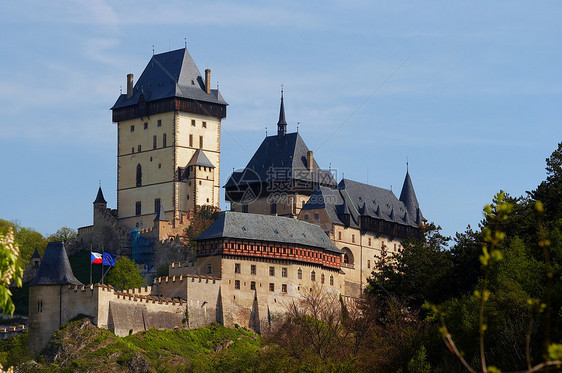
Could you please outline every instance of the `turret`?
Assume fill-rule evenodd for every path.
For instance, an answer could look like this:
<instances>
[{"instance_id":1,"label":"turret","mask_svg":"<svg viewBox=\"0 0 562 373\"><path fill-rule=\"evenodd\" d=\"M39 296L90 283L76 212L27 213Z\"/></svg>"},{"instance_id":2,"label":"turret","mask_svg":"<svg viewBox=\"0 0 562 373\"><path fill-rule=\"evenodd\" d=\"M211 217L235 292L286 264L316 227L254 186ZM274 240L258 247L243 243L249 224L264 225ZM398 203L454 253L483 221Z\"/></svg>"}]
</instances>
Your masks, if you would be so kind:
<instances>
[{"instance_id":1,"label":"turret","mask_svg":"<svg viewBox=\"0 0 562 373\"><path fill-rule=\"evenodd\" d=\"M281 137L285 136L287 131L287 123L285 117L284 105L283 90L281 93L281 100L279 118L277 125L278 127L278 136Z\"/></svg>"},{"instance_id":2,"label":"turret","mask_svg":"<svg viewBox=\"0 0 562 373\"><path fill-rule=\"evenodd\" d=\"M403 202L411 219L415 221L418 225L422 223L424 219L420 209L409 173L408 171L407 171L401 192L399 200Z\"/></svg>"}]
</instances>

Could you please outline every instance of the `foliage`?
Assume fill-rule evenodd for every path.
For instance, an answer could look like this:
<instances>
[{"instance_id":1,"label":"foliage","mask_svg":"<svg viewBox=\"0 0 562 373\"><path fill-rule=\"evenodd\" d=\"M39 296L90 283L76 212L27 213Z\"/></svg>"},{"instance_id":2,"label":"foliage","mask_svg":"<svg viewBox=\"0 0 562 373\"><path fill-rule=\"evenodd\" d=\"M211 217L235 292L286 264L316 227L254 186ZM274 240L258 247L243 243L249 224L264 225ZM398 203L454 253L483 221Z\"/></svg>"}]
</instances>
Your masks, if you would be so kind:
<instances>
[{"instance_id":1,"label":"foliage","mask_svg":"<svg viewBox=\"0 0 562 373\"><path fill-rule=\"evenodd\" d=\"M75 240L77 236L77 234L76 230L65 226L63 226L63 227L57 230L56 233L50 235L47 239L50 242L57 241L61 241L65 243L67 243Z\"/></svg>"},{"instance_id":2,"label":"foliage","mask_svg":"<svg viewBox=\"0 0 562 373\"><path fill-rule=\"evenodd\" d=\"M14 236L12 231L8 230L6 236L0 235L0 307L3 313L13 315L15 308L11 298L12 294L8 286L14 281L17 287L22 287L22 282L23 270L21 266L17 261L19 254L19 247L14 241Z\"/></svg>"},{"instance_id":3,"label":"foliage","mask_svg":"<svg viewBox=\"0 0 562 373\"><path fill-rule=\"evenodd\" d=\"M24 269L26 264L30 262L32 256L35 249L38 249L39 253L42 255L47 245L47 240L38 232L31 228L25 228L21 226L16 222L11 222L1 219L0 220L0 234L6 235L9 230L14 231L14 239L20 250L20 254L18 260L18 262Z\"/></svg>"},{"instance_id":4,"label":"foliage","mask_svg":"<svg viewBox=\"0 0 562 373\"><path fill-rule=\"evenodd\" d=\"M196 247L194 239L205 231L213 222L217 220L219 213L213 206L209 205L204 205L199 208L194 214L189 226L186 229L185 234L189 241L189 247L193 249Z\"/></svg>"},{"instance_id":5,"label":"foliage","mask_svg":"<svg viewBox=\"0 0 562 373\"><path fill-rule=\"evenodd\" d=\"M135 261L125 257L121 257L115 261L115 265L109 272L107 276L105 277L104 282L117 288L122 290L142 287L146 285L146 280L142 276L140 271L136 267Z\"/></svg>"}]
</instances>

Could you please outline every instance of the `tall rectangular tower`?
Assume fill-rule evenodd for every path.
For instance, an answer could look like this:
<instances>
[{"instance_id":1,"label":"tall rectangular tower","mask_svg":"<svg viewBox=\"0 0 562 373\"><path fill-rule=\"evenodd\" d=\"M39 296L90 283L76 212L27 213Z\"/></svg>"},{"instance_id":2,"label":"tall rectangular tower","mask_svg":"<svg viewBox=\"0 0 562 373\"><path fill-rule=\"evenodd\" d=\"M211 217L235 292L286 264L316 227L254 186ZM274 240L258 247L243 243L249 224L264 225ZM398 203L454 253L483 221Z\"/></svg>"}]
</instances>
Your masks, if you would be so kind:
<instances>
[{"instance_id":1,"label":"tall rectangular tower","mask_svg":"<svg viewBox=\"0 0 562 373\"><path fill-rule=\"evenodd\" d=\"M182 214L203 205L219 206L220 176L220 148L221 120L226 117L226 103L217 89L210 89L210 69L206 70L204 79L186 49L180 49L153 56L134 86L132 73L127 76L127 93L120 95L112 109L112 116L118 127L118 172L117 201L118 221L127 228L152 226L153 220L162 205L168 219L179 219Z\"/></svg>"}]
</instances>

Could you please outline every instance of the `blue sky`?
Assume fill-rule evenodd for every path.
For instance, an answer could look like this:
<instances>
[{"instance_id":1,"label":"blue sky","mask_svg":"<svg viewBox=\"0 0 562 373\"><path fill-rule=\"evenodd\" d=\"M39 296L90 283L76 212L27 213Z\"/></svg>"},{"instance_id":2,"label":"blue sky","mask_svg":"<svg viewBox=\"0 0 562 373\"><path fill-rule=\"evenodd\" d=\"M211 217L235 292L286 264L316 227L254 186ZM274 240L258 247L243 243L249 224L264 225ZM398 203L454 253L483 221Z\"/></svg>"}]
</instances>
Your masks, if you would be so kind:
<instances>
[{"instance_id":1,"label":"blue sky","mask_svg":"<svg viewBox=\"0 0 562 373\"><path fill-rule=\"evenodd\" d=\"M0 151L3 159L0 189L0 216L49 235L62 226L77 228L92 223L92 205L100 179L110 207L116 208L116 126L111 121L111 108L129 71L139 77L155 49L156 53L182 48L186 37L188 49L201 71L211 67L213 85L218 84L229 105L222 133L222 184L232 169L243 167L264 138L266 125L273 132L278 116L280 85L284 85L286 114L290 133L298 129L322 168L332 167L347 178L394 190L398 196L406 171L406 159L424 217L441 225L448 236L479 222L482 208L500 188L513 195L522 195L545 178L545 160L562 140L562 47L562 4L554 1L535 2L503 1L446 2L300 1L267 2L107 1L1 1L0 5L0 129Z\"/></svg>"}]
</instances>

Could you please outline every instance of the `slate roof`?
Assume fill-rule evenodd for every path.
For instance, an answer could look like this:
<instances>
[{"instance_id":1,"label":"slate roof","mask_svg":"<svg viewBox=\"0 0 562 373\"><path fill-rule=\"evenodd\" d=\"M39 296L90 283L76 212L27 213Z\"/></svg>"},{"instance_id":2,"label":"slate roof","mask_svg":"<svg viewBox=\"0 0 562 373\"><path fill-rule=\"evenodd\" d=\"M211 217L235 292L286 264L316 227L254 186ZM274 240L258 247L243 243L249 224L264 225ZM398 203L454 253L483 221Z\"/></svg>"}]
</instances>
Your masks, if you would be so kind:
<instances>
[{"instance_id":1,"label":"slate roof","mask_svg":"<svg viewBox=\"0 0 562 373\"><path fill-rule=\"evenodd\" d=\"M350 213L350 226L357 228L359 227L359 219L362 215L395 223L417 227L416 216L416 211L410 212L402 201L398 200L391 190L381 188L346 179L342 179L336 188L322 187L318 188L311 196L308 203L303 208L302 210L325 209L333 223L343 225L343 212Z\"/></svg>"},{"instance_id":2,"label":"slate roof","mask_svg":"<svg viewBox=\"0 0 562 373\"><path fill-rule=\"evenodd\" d=\"M201 149L197 149L196 151L187 165L188 166L194 165L197 166L203 166L212 168L216 168Z\"/></svg>"},{"instance_id":3,"label":"slate roof","mask_svg":"<svg viewBox=\"0 0 562 373\"><path fill-rule=\"evenodd\" d=\"M41 259L41 257L39 253L38 252L37 248L35 248L34 252L31 258L32 259Z\"/></svg>"},{"instance_id":4,"label":"slate roof","mask_svg":"<svg viewBox=\"0 0 562 373\"><path fill-rule=\"evenodd\" d=\"M336 185L336 182L331 173L327 171L321 170L317 163L313 158L313 172L308 171L308 165L307 154L309 149L298 132L280 136L276 134L265 138L243 171L235 171L228 180L224 187L228 189L229 187L248 185L256 182L267 183L272 177L277 181L294 179L306 182L317 182L323 185Z\"/></svg>"},{"instance_id":5,"label":"slate roof","mask_svg":"<svg viewBox=\"0 0 562 373\"><path fill-rule=\"evenodd\" d=\"M160 204L160 208L155 217L153 221L168 221L168 218L167 218L162 204Z\"/></svg>"},{"instance_id":6,"label":"slate roof","mask_svg":"<svg viewBox=\"0 0 562 373\"><path fill-rule=\"evenodd\" d=\"M229 238L283 243L301 245L325 250L339 254L343 253L334 244L325 233L320 226L295 219L287 217L254 214L226 211L221 213L219 217L208 229L194 240L198 241L217 238Z\"/></svg>"},{"instance_id":7,"label":"slate roof","mask_svg":"<svg viewBox=\"0 0 562 373\"><path fill-rule=\"evenodd\" d=\"M92 203L95 204L102 203L107 204L106 200L104 198L102 190L100 185L98 190L96 198L94 202Z\"/></svg>"},{"instance_id":8,"label":"slate roof","mask_svg":"<svg viewBox=\"0 0 562 373\"><path fill-rule=\"evenodd\" d=\"M206 93L204 78L202 76L186 48L154 55L151 59L133 88L133 96L128 99L126 94L121 94L111 110L116 109L137 104L142 93L146 102L175 97L183 98L212 103L226 105L227 104L217 89L211 89L211 93Z\"/></svg>"},{"instance_id":9,"label":"slate roof","mask_svg":"<svg viewBox=\"0 0 562 373\"><path fill-rule=\"evenodd\" d=\"M408 171L407 171L403 185L399 200L403 202L409 212L412 212L414 219L419 225L424 219L419 206L410 176Z\"/></svg>"},{"instance_id":10,"label":"slate roof","mask_svg":"<svg viewBox=\"0 0 562 373\"><path fill-rule=\"evenodd\" d=\"M36 277L29 285L64 285L68 284L81 285L83 284L77 280L73 274L66 251L62 242L49 242L42 258Z\"/></svg>"}]
</instances>

